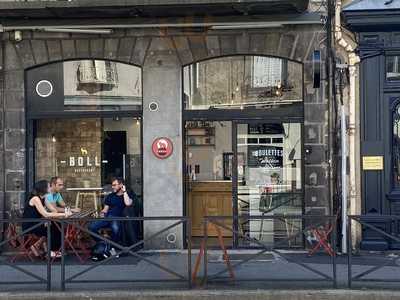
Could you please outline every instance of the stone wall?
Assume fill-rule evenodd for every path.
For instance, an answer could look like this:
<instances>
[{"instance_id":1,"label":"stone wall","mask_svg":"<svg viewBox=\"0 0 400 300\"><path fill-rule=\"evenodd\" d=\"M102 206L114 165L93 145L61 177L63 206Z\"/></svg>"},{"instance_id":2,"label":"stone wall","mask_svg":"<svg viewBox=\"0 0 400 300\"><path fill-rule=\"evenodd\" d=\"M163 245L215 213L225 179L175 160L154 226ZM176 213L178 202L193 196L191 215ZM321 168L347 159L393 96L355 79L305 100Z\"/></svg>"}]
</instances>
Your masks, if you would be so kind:
<instances>
[{"instance_id":1,"label":"stone wall","mask_svg":"<svg viewBox=\"0 0 400 300\"><path fill-rule=\"evenodd\" d=\"M62 60L88 58L110 59L133 64L143 67L143 108L144 204L144 215L183 215L182 192L183 188L182 177L181 78L182 66L200 60L226 55L244 54L269 55L287 58L303 63L304 69L304 106L305 110L304 133L304 146L312 154L305 156L305 202L306 210L312 207L329 207L327 168L327 96L326 83L323 79L320 89L312 89L312 51L320 48L323 35L321 26L301 25L272 29L233 31L214 31L206 33L194 33L189 31L153 30L119 30L106 37L58 33L24 32L22 42L11 42L7 33L3 34L2 44L4 52L2 79L4 83L1 91L0 154L0 166L5 177L5 183L0 179L0 192L0 208L5 201L7 210L13 207L19 207L25 198L25 160L26 156L25 141L26 135L24 85L24 70L38 65ZM154 138L163 135L169 136L174 143L175 149L172 157L164 161L156 160L151 152L151 144ZM160 108L157 112L150 112L147 105L153 101L159 102ZM146 234L150 234L160 226L149 226Z\"/></svg>"}]
</instances>

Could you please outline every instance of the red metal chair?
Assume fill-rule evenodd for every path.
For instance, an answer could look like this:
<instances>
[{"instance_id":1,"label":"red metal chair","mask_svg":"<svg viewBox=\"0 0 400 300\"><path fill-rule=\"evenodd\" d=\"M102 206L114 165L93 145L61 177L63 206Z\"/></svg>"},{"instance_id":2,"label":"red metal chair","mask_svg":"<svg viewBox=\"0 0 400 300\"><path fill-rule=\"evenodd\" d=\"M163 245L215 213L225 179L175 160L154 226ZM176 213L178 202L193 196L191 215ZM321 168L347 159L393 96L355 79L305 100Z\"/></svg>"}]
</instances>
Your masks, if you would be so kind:
<instances>
[{"instance_id":1,"label":"red metal chair","mask_svg":"<svg viewBox=\"0 0 400 300\"><path fill-rule=\"evenodd\" d=\"M335 216L335 219L323 225L313 228L310 230L316 242L309 251L308 254L310 256L312 255L320 249L322 249L328 254L331 256L335 256L335 253L330 242L329 241L329 237L331 234L334 228L334 224L337 220L339 215L340 209L338 209L338 211Z\"/></svg>"},{"instance_id":2,"label":"red metal chair","mask_svg":"<svg viewBox=\"0 0 400 300\"><path fill-rule=\"evenodd\" d=\"M17 225L13 223L9 223L5 232L5 236L8 241L9 246L17 252L10 258L10 262L14 263L17 259L22 258L28 258L33 262L35 257L31 249L31 246L36 243L40 239L36 235L28 233L24 235L19 235L17 229Z\"/></svg>"}]
</instances>

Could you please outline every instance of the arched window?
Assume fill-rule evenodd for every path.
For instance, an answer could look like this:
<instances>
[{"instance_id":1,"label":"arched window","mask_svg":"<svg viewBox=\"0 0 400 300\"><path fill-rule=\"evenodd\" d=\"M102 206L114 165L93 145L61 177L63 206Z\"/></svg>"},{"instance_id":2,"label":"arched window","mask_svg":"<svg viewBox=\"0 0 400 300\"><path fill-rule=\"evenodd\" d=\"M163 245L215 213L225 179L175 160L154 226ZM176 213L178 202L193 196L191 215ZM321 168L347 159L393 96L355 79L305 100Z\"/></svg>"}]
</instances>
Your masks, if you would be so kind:
<instances>
[{"instance_id":1,"label":"arched window","mask_svg":"<svg viewBox=\"0 0 400 300\"><path fill-rule=\"evenodd\" d=\"M87 59L85 60L77 60L54 63L34 68L27 71L27 95L28 113L32 115L38 115L46 113L66 113L76 111L141 111L142 107L142 72L140 67L112 61L104 60Z\"/></svg>"},{"instance_id":2,"label":"arched window","mask_svg":"<svg viewBox=\"0 0 400 300\"><path fill-rule=\"evenodd\" d=\"M184 68L184 95L185 109L189 110L204 109L232 109L265 108L270 106L289 105L294 103L303 101L302 96L303 77L302 64L280 58L260 56L231 56L213 59L200 62L189 65Z\"/></svg>"}]
</instances>

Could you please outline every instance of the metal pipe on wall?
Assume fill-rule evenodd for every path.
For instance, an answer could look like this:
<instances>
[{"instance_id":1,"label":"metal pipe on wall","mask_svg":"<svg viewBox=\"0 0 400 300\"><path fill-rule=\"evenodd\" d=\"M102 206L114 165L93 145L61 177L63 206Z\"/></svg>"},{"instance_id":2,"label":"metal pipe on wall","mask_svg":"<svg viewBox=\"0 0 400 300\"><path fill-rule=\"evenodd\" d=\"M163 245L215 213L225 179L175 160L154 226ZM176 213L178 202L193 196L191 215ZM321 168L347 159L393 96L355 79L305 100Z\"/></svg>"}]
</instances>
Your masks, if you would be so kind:
<instances>
[{"instance_id":1,"label":"metal pipe on wall","mask_svg":"<svg viewBox=\"0 0 400 300\"><path fill-rule=\"evenodd\" d=\"M356 168L356 145L355 141L356 115L356 64L360 63L360 58L355 53L355 48L349 43L346 40L342 33L341 24L341 15L342 1L336 1L335 14L335 39L339 46L345 50L348 56L348 64L350 80L349 85L349 122L347 132L349 148L348 150L349 158L349 194L348 201L342 204L343 210L349 208L350 208L350 214L356 214L360 213L359 209L359 205L357 205L358 197L357 193L356 176L357 169ZM342 184L348 185L345 181L342 180ZM351 240L355 241L358 239L354 238ZM353 245L348 245L349 249ZM344 172L343 176L347 177ZM353 230L349 232L357 232ZM342 116L343 119L345 116Z\"/></svg>"}]
</instances>

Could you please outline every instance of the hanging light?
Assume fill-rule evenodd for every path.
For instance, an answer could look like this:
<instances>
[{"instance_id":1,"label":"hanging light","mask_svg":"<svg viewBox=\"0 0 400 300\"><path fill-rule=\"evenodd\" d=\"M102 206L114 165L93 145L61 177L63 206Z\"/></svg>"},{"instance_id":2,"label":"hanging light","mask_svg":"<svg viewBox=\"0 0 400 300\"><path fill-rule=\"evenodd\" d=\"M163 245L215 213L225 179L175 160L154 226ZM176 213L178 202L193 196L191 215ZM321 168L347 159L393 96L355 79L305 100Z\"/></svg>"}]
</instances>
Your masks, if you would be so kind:
<instances>
[{"instance_id":1,"label":"hanging light","mask_svg":"<svg viewBox=\"0 0 400 300\"><path fill-rule=\"evenodd\" d=\"M55 135L53 134L51 138L53 143L55 143L57 141Z\"/></svg>"},{"instance_id":2,"label":"hanging light","mask_svg":"<svg viewBox=\"0 0 400 300\"><path fill-rule=\"evenodd\" d=\"M136 119L136 125L140 125L140 120L139 119L140 118Z\"/></svg>"}]
</instances>

